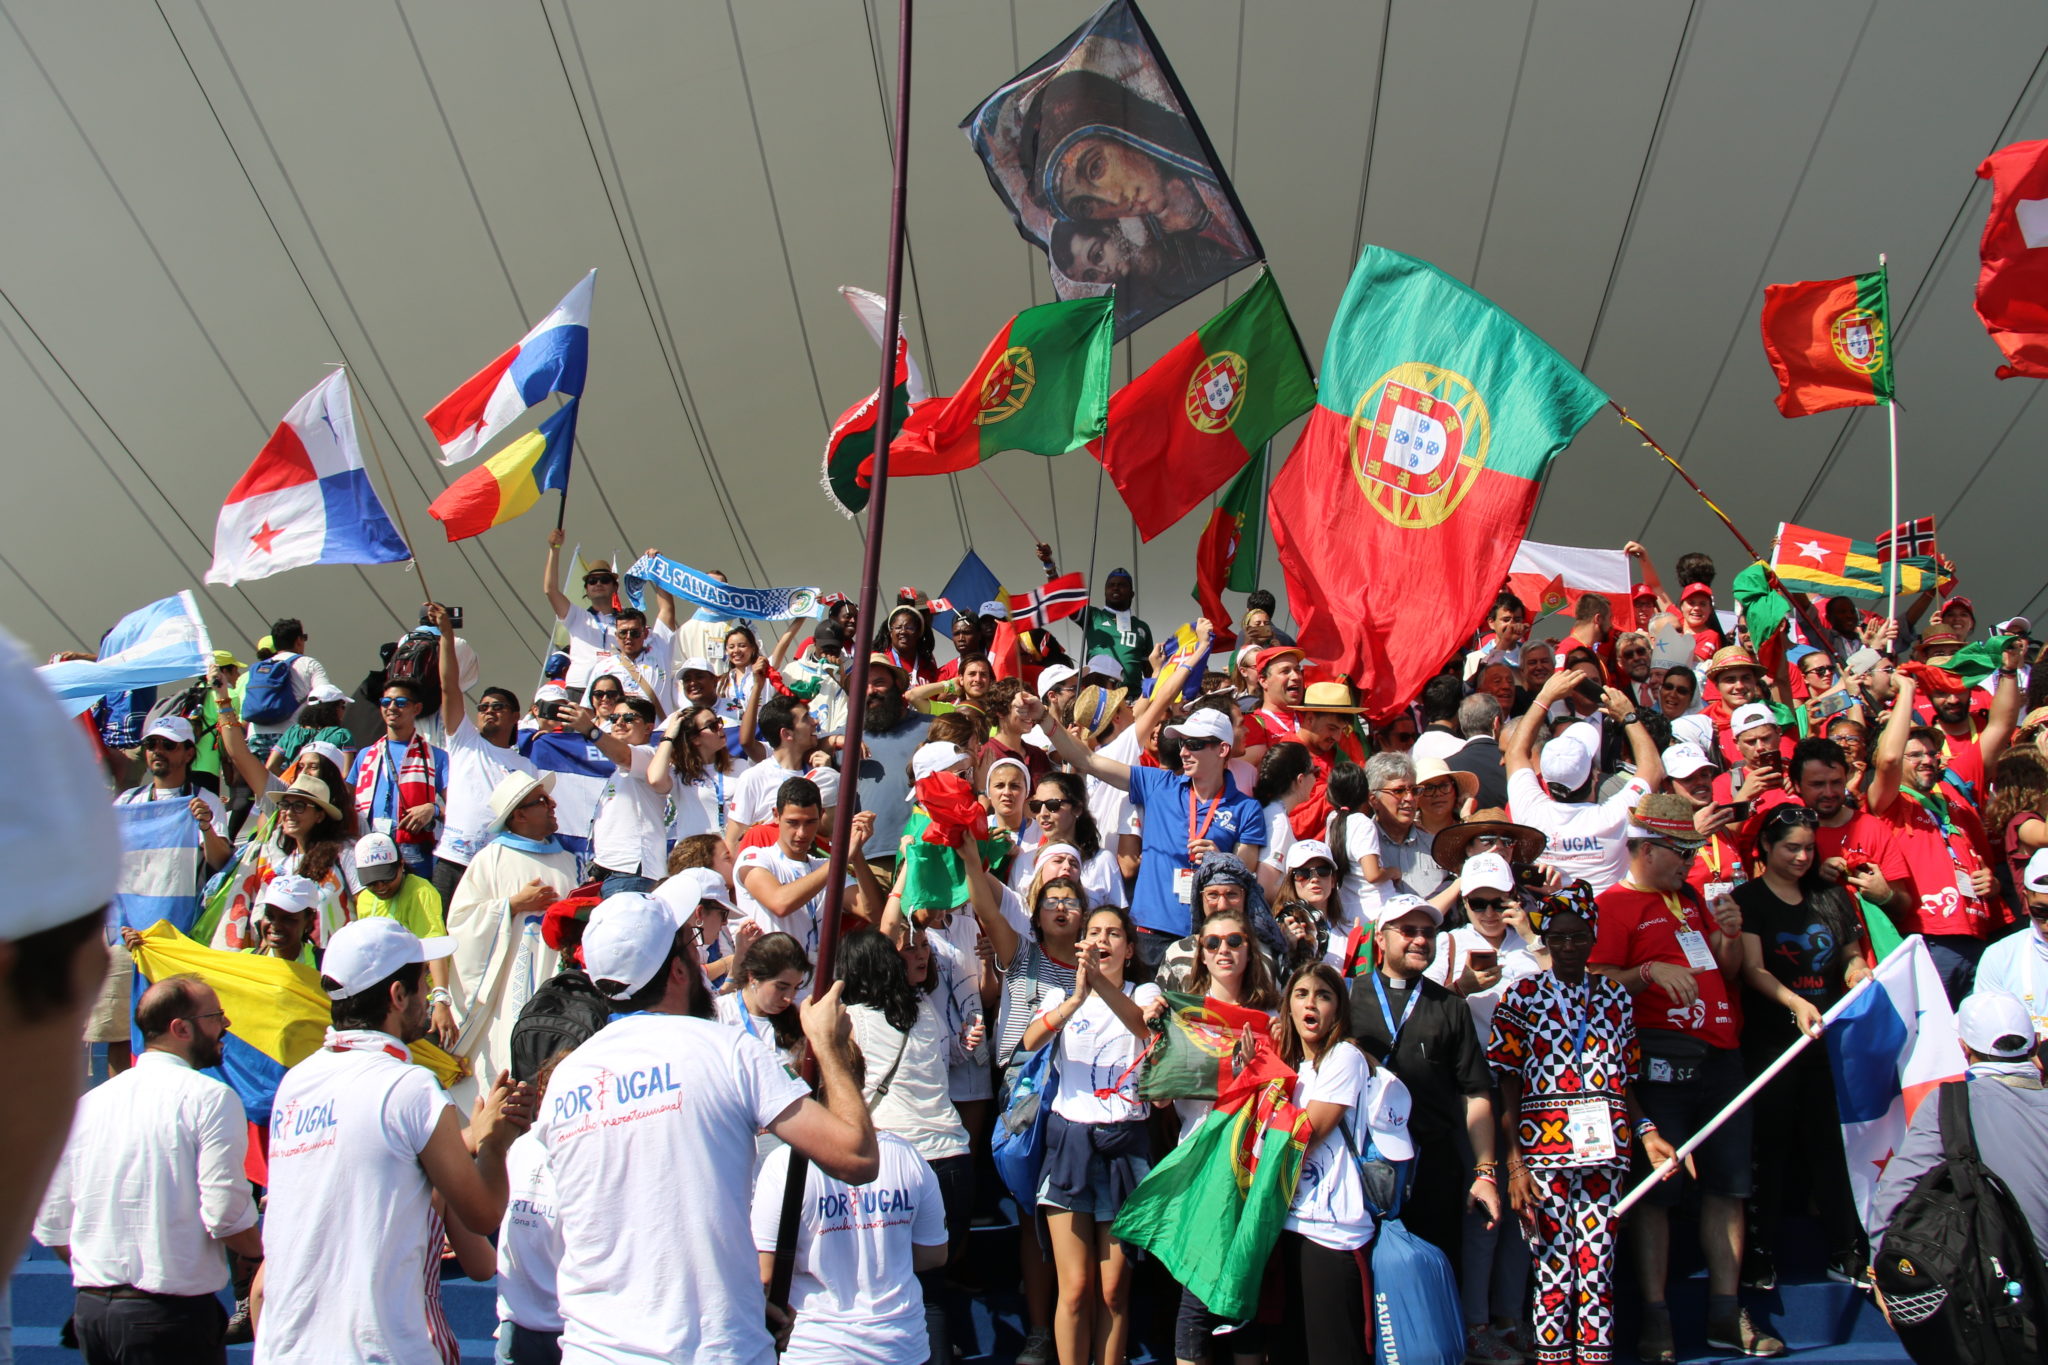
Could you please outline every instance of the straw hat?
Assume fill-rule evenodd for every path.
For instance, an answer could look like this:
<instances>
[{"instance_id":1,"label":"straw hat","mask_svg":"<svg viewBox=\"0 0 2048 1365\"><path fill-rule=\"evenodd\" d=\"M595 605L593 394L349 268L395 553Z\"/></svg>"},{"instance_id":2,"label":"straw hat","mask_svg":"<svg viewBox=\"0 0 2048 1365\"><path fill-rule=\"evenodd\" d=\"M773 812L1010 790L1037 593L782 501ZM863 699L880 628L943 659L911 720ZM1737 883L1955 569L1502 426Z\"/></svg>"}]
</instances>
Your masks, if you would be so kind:
<instances>
[{"instance_id":1,"label":"straw hat","mask_svg":"<svg viewBox=\"0 0 2048 1365\"><path fill-rule=\"evenodd\" d=\"M1413 760L1415 775L1414 782L1418 788L1425 783L1447 777L1455 780L1461 800L1476 797L1479 784L1477 775L1469 772L1451 770L1443 759L1434 757L1425 757Z\"/></svg>"},{"instance_id":2,"label":"straw hat","mask_svg":"<svg viewBox=\"0 0 2048 1365\"><path fill-rule=\"evenodd\" d=\"M1297 712L1315 712L1359 715L1364 709L1350 684L1341 680L1312 682L1306 687L1303 701L1294 708Z\"/></svg>"},{"instance_id":3,"label":"straw hat","mask_svg":"<svg viewBox=\"0 0 2048 1365\"><path fill-rule=\"evenodd\" d=\"M1475 812L1471 818L1437 833L1433 842L1431 857L1448 872L1455 873L1462 867L1469 844L1480 835L1504 835L1515 839L1512 862L1521 865L1532 864L1547 846L1546 836L1533 828L1511 822L1505 808L1489 808Z\"/></svg>"}]
</instances>

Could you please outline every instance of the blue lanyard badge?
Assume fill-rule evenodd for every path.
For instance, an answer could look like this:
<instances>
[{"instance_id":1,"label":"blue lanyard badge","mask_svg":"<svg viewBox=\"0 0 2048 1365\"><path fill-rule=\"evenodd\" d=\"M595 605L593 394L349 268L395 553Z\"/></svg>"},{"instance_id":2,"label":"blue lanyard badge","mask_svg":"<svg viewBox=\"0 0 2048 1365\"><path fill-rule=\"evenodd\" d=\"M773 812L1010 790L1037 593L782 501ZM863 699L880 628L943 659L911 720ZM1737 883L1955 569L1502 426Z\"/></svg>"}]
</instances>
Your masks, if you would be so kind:
<instances>
[{"instance_id":1,"label":"blue lanyard badge","mask_svg":"<svg viewBox=\"0 0 2048 1365\"><path fill-rule=\"evenodd\" d=\"M1421 990L1419 979L1411 986L1400 1015L1396 1017L1392 1010L1383 984L1382 973L1374 969L1371 976L1379 1005L1389 1027L1388 1054L1391 1058L1401 1030L1412 1011Z\"/></svg>"}]
</instances>

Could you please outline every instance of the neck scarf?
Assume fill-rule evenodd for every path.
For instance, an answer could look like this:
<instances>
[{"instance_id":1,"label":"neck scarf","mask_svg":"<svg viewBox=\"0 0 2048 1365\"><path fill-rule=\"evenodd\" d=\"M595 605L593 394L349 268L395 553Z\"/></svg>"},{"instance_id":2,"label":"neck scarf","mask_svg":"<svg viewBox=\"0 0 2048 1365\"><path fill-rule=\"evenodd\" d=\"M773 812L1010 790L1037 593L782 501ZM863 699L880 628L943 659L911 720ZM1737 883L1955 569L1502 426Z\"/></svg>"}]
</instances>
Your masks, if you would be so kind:
<instances>
[{"instance_id":1,"label":"neck scarf","mask_svg":"<svg viewBox=\"0 0 2048 1365\"><path fill-rule=\"evenodd\" d=\"M324 1034L323 1047L337 1052L354 1051L382 1052L402 1062L409 1062L413 1059L408 1048L394 1037L379 1030L339 1030L329 1027Z\"/></svg>"},{"instance_id":2,"label":"neck scarf","mask_svg":"<svg viewBox=\"0 0 2048 1365\"><path fill-rule=\"evenodd\" d=\"M545 840L535 840L506 830L498 833L490 842L518 851L538 856L550 854L563 853L567 851L557 837L551 836Z\"/></svg>"},{"instance_id":3,"label":"neck scarf","mask_svg":"<svg viewBox=\"0 0 2048 1365\"><path fill-rule=\"evenodd\" d=\"M405 828L395 820L411 807L435 802L435 770L430 749L423 736L415 732L397 769L393 838L399 844L432 847L437 839L432 827L416 830ZM388 740L379 740L374 744L370 760L360 764L355 794L355 803L359 824L370 829L378 780L389 761Z\"/></svg>"}]
</instances>

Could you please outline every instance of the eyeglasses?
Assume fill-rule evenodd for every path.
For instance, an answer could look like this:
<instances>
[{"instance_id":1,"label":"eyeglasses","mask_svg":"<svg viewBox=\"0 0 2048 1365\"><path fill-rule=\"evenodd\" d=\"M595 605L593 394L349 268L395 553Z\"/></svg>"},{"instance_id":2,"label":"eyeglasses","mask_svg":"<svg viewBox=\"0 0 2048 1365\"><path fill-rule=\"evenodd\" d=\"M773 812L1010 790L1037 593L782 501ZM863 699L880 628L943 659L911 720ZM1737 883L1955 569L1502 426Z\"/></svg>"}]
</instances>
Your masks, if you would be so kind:
<instances>
[{"instance_id":1,"label":"eyeglasses","mask_svg":"<svg viewBox=\"0 0 2048 1365\"><path fill-rule=\"evenodd\" d=\"M552 799L546 792L540 792L520 803L514 808L515 812L527 810L539 805L552 805Z\"/></svg>"},{"instance_id":2,"label":"eyeglasses","mask_svg":"<svg viewBox=\"0 0 2048 1365\"><path fill-rule=\"evenodd\" d=\"M1500 913L1507 909L1509 902L1499 898L1480 898L1466 897L1465 904L1468 910L1473 912Z\"/></svg>"},{"instance_id":3,"label":"eyeglasses","mask_svg":"<svg viewBox=\"0 0 2048 1365\"><path fill-rule=\"evenodd\" d=\"M1238 931L1220 935L1213 934L1204 936L1202 940L1202 947L1207 950L1214 951L1225 948L1236 950L1242 949L1246 942L1246 936Z\"/></svg>"},{"instance_id":4,"label":"eyeglasses","mask_svg":"<svg viewBox=\"0 0 2048 1365\"><path fill-rule=\"evenodd\" d=\"M1540 935L1547 944L1563 947L1589 946L1594 940L1594 933L1586 930L1545 931Z\"/></svg>"},{"instance_id":5,"label":"eyeglasses","mask_svg":"<svg viewBox=\"0 0 2048 1365\"><path fill-rule=\"evenodd\" d=\"M228 1017L224 1011L217 1010L183 1017L192 1022L208 1019L219 1019L225 1024Z\"/></svg>"},{"instance_id":6,"label":"eyeglasses","mask_svg":"<svg viewBox=\"0 0 2048 1365\"><path fill-rule=\"evenodd\" d=\"M378 705L380 709L398 709L418 704L415 699L404 696L386 696L379 698Z\"/></svg>"},{"instance_id":7,"label":"eyeglasses","mask_svg":"<svg viewBox=\"0 0 2048 1365\"><path fill-rule=\"evenodd\" d=\"M279 801L279 808L282 813L291 814L308 814L318 811L319 807L309 800L301 798L284 798Z\"/></svg>"},{"instance_id":8,"label":"eyeglasses","mask_svg":"<svg viewBox=\"0 0 2048 1365\"><path fill-rule=\"evenodd\" d=\"M1071 911L1080 909L1081 903L1079 899L1071 896L1047 896L1040 900L1039 905L1041 909L1067 910Z\"/></svg>"},{"instance_id":9,"label":"eyeglasses","mask_svg":"<svg viewBox=\"0 0 2048 1365\"><path fill-rule=\"evenodd\" d=\"M1066 798L1034 799L1028 801L1028 808L1031 813L1035 814L1047 811L1057 812L1072 806L1074 802Z\"/></svg>"}]
</instances>

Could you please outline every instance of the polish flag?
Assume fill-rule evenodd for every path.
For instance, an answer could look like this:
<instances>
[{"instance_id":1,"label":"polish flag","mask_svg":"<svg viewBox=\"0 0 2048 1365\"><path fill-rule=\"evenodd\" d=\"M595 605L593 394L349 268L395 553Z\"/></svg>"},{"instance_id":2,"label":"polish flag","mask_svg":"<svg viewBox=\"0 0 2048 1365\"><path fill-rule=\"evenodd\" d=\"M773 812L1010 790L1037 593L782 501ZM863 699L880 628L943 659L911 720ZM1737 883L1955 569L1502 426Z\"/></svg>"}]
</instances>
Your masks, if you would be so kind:
<instances>
[{"instance_id":1,"label":"polish flag","mask_svg":"<svg viewBox=\"0 0 2048 1365\"><path fill-rule=\"evenodd\" d=\"M595 275L594 268L520 341L458 387L423 417L441 447L441 463L450 465L472 457L529 408L552 393L578 397L583 391L588 356L589 322Z\"/></svg>"},{"instance_id":2,"label":"polish flag","mask_svg":"<svg viewBox=\"0 0 2048 1365\"><path fill-rule=\"evenodd\" d=\"M233 584L312 564L394 563L412 558L410 550L394 528L366 473L358 441L346 371L338 368L292 407L226 499L217 521L214 560L205 578L208 583Z\"/></svg>"}]
</instances>

